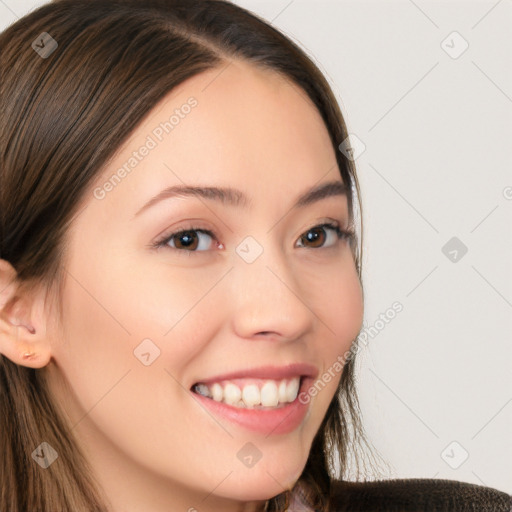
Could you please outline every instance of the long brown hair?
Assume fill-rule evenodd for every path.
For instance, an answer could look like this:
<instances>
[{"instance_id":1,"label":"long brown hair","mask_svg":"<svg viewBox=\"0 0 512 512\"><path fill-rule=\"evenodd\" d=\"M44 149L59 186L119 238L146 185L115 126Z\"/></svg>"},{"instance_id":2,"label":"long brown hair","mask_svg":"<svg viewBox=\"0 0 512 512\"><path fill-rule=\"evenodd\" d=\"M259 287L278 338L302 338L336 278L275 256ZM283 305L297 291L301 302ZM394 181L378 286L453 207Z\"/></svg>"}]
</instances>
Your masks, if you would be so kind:
<instances>
[{"instance_id":1,"label":"long brown hair","mask_svg":"<svg viewBox=\"0 0 512 512\"><path fill-rule=\"evenodd\" d=\"M16 268L18 284L29 287L40 285L59 294L65 271L67 229L89 195L94 179L152 108L180 83L201 72L223 66L235 58L283 75L307 94L320 113L329 132L343 181L349 185L348 200L352 219L356 198L361 213L361 198L354 162L337 149L347 137L346 126L331 87L312 60L296 45L265 20L225 0L56 0L26 15L0 34L0 257ZM45 370L23 367L0 355L0 510L14 512L107 511L100 483L96 481L44 379ZM314 441L304 470L295 489L303 488L308 502L317 510L328 511L331 480L346 478L350 469L359 477L369 455L374 458L364 432L355 386L354 357L347 358L339 386ZM43 471L31 458L32 451L44 440L57 450L59 459ZM291 492L285 491L267 502L267 511L283 511L287 506ZM362 222L359 239L351 248L361 282ZM43 37L48 50L51 42L45 32L59 45L44 56L31 43Z\"/></svg>"}]
</instances>

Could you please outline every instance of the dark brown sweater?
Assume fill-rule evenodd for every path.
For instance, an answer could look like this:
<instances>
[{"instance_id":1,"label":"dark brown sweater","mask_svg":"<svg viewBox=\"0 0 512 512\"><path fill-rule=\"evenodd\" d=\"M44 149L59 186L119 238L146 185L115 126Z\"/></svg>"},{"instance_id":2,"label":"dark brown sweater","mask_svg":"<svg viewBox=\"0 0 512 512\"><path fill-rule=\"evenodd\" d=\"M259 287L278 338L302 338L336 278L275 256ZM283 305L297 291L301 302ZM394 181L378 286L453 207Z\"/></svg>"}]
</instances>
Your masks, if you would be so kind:
<instances>
[{"instance_id":1,"label":"dark brown sweater","mask_svg":"<svg viewBox=\"0 0 512 512\"><path fill-rule=\"evenodd\" d=\"M375 511L400 512L512 512L512 495L493 488L459 481L439 479L418 479L402 479L382 480L366 482L334 482L332 492L331 500L333 512L371 512Z\"/></svg>"}]
</instances>

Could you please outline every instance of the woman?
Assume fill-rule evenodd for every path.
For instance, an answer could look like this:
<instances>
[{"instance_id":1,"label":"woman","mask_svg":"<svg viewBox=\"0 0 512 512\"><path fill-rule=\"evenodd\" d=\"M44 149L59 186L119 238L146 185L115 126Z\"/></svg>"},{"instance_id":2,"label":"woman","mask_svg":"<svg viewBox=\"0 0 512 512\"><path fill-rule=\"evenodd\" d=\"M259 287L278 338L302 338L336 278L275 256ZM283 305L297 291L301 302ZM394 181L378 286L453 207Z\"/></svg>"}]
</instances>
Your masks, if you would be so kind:
<instances>
[{"instance_id":1,"label":"woman","mask_svg":"<svg viewBox=\"0 0 512 512\"><path fill-rule=\"evenodd\" d=\"M341 112L323 75L299 48L264 21L226 1L140 0L61 0L46 5L16 22L0 35L1 103L0 369L1 511L212 511L353 510L369 496L356 484L342 482L352 463L360 476L370 465L378 473L378 456L367 457L354 384L354 342L362 325L361 239L354 227L354 208L359 198L355 165L336 149L348 136ZM362 510L394 505L382 496ZM496 490L489 500L511 500Z\"/></svg>"}]
</instances>

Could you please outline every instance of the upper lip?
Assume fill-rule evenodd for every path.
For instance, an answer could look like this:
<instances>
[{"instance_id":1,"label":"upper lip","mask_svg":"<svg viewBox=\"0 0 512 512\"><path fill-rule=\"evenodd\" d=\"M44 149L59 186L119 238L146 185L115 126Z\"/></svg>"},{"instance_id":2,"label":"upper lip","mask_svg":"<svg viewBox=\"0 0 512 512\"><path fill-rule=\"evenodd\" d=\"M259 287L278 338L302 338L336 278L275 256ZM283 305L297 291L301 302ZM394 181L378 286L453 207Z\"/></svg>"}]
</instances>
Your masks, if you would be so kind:
<instances>
[{"instance_id":1,"label":"upper lip","mask_svg":"<svg viewBox=\"0 0 512 512\"><path fill-rule=\"evenodd\" d=\"M196 382L207 384L227 380L249 378L279 380L294 377L309 377L314 379L318 374L318 369L313 365L306 363L293 363L282 366L263 366L234 371L220 375L213 376Z\"/></svg>"}]
</instances>

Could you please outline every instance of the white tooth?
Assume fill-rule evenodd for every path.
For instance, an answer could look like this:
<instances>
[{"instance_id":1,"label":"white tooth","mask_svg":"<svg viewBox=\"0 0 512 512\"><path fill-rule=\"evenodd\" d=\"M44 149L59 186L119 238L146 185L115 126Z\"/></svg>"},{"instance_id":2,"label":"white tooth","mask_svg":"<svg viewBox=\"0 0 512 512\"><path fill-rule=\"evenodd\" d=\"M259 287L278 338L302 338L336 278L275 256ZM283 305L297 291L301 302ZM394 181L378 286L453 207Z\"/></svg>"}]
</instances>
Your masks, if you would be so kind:
<instances>
[{"instance_id":1,"label":"white tooth","mask_svg":"<svg viewBox=\"0 0 512 512\"><path fill-rule=\"evenodd\" d=\"M273 381L267 381L262 387L260 392L261 396L261 405L266 406L274 406L278 405L278 392L276 383Z\"/></svg>"},{"instance_id":2,"label":"white tooth","mask_svg":"<svg viewBox=\"0 0 512 512\"><path fill-rule=\"evenodd\" d=\"M230 405L236 405L241 398L243 396L239 387L231 383L227 383L224 388L224 402Z\"/></svg>"},{"instance_id":3,"label":"white tooth","mask_svg":"<svg viewBox=\"0 0 512 512\"><path fill-rule=\"evenodd\" d=\"M215 383L208 387L202 384L196 386L196 391L219 402L223 401L226 404L242 408L253 408L258 405L265 407L273 407L277 406L281 403L293 402L296 398L300 387L300 377L287 380L286 379L279 381L267 380L260 389L257 384L248 384L241 389L235 384L228 382L223 388L221 384Z\"/></svg>"},{"instance_id":4,"label":"white tooth","mask_svg":"<svg viewBox=\"0 0 512 512\"><path fill-rule=\"evenodd\" d=\"M222 401L224 394L221 384L215 383L211 386L211 393L215 401Z\"/></svg>"},{"instance_id":5,"label":"white tooth","mask_svg":"<svg viewBox=\"0 0 512 512\"><path fill-rule=\"evenodd\" d=\"M288 382L286 390L286 398L288 402L292 402L296 399L298 392L300 383L300 379L298 378L294 378Z\"/></svg>"},{"instance_id":6,"label":"white tooth","mask_svg":"<svg viewBox=\"0 0 512 512\"><path fill-rule=\"evenodd\" d=\"M278 393L279 402L283 403L287 401L287 396L286 392L287 386L287 381L283 380L279 382Z\"/></svg>"},{"instance_id":7,"label":"white tooth","mask_svg":"<svg viewBox=\"0 0 512 512\"><path fill-rule=\"evenodd\" d=\"M244 386L242 393L242 396L245 403L249 408L253 406L261 403L260 392L258 386L254 384Z\"/></svg>"},{"instance_id":8,"label":"white tooth","mask_svg":"<svg viewBox=\"0 0 512 512\"><path fill-rule=\"evenodd\" d=\"M204 384L197 384L195 387L196 392L202 395L203 396L210 397L211 399L211 394L209 388Z\"/></svg>"}]
</instances>

